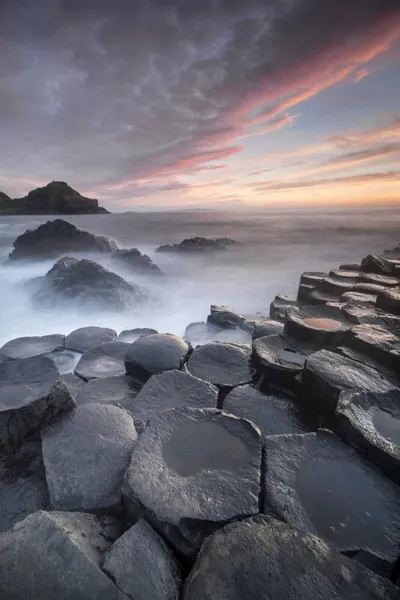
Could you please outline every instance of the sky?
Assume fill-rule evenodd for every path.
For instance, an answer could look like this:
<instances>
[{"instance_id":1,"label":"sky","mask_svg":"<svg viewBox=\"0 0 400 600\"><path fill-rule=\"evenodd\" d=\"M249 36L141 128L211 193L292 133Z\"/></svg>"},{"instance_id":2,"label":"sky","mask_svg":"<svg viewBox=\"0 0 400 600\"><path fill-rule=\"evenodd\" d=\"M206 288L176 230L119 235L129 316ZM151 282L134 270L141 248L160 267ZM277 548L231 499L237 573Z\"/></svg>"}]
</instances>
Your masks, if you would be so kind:
<instances>
[{"instance_id":1,"label":"sky","mask_svg":"<svg viewBox=\"0 0 400 600\"><path fill-rule=\"evenodd\" d=\"M153 0L1 0L0 37L0 190L16 198L53 180L65 181L86 196L95 197L111 211L182 208L234 208L305 205L400 204L400 0Z\"/></svg>"}]
</instances>

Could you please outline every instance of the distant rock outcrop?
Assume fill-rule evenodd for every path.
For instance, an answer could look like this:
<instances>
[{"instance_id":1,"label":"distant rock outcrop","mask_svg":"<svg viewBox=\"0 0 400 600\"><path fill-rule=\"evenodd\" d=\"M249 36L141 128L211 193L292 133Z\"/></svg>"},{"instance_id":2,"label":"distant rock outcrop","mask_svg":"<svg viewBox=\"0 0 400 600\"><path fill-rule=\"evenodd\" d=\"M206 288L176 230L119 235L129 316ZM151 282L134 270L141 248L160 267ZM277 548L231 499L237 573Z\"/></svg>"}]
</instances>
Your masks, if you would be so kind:
<instances>
[{"instance_id":1,"label":"distant rock outcrop","mask_svg":"<svg viewBox=\"0 0 400 600\"><path fill-rule=\"evenodd\" d=\"M110 253L118 249L116 244L105 237L95 235L77 228L69 222L59 219L40 225L36 230L29 230L17 237L13 244L14 248L9 256L10 260L48 258L60 256L67 253L76 252L93 252Z\"/></svg>"},{"instance_id":2,"label":"distant rock outcrop","mask_svg":"<svg viewBox=\"0 0 400 600\"><path fill-rule=\"evenodd\" d=\"M161 275L163 274L158 265L154 263L150 257L145 254L142 255L138 249L134 248L128 249L115 250L112 254L112 258L122 263L136 273L145 274Z\"/></svg>"},{"instance_id":3,"label":"distant rock outcrop","mask_svg":"<svg viewBox=\"0 0 400 600\"><path fill-rule=\"evenodd\" d=\"M177 252L185 253L208 252L223 250L230 246L239 244L239 242L229 238L219 238L215 239L200 237L196 237L192 238L186 238L181 243L172 245L162 245L155 251L158 252L170 253Z\"/></svg>"},{"instance_id":4,"label":"distant rock outcrop","mask_svg":"<svg viewBox=\"0 0 400 600\"><path fill-rule=\"evenodd\" d=\"M53 181L46 186L33 190L24 198L11 199L5 194L0 191L0 214L43 214L47 215L64 214L105 214L109 212L105 208L98 206L98 200L84 197L66 183Z\"/></svg>"}]
</instances>

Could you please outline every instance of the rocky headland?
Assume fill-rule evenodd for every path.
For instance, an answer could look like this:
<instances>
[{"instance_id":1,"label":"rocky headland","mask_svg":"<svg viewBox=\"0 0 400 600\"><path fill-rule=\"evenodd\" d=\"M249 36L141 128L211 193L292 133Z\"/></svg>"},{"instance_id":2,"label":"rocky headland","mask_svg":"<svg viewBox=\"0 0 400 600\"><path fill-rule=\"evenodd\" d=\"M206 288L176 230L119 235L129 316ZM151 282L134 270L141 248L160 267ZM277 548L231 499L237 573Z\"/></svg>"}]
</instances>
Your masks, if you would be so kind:
<instances>
[{"instance_id":1,"label":"rocky headland","mask_svg":"<svg viewBox=\"0 0 400 600\"><path fill-rule=\"evenodd\" d=\"M112 329L92 326L59 334L10 340L0 350L0 597L5 599L114 600L253 600L260 597L275 600L349 598L356 600L400 600L400 266L400 247L378 256L367 256L359 263L338 266L328 273L305 272L300 279L297 298L276 295L268 314L247 315L214 304L203 322L189 324L182 337L145 328L118 333ZM142 292L128 289L114 274L92 261L63 256L42 280L32 283L33 293L79 297L123 302ZM136 264L136 252L113 257ZM28 246L13 258L29 258ZM111 244L106 251L111 255L117 251Z\"/></svg>"}]
</instances>

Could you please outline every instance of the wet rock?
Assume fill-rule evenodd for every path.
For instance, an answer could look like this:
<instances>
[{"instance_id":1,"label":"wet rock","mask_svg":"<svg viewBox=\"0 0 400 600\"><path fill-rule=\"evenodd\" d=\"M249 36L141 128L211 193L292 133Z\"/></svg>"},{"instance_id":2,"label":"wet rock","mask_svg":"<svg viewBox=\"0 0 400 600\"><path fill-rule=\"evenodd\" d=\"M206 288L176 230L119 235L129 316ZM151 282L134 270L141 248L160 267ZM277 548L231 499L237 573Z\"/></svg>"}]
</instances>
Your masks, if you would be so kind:
<instances>
[{"instance_id":1,"label":"wet rock","mask_svg":"<svg viewBox=\"0 0 400 600\"><path fill-rule=\"evenodd\" d=\"M38 288L33 297L34 302L41 306L47 306L54 307L60 304L64 306L66 302L76 301L83 310L102 310L121 311L134 308L144 300L145 296L138 288L131 285L118 275L106 269L93 261L84 259L80 260L68 257L64 257L58 261L42 279L38 284Z\"/></svg>"},{"instance_id":2,"label":"wet rock","mask_svg":"<svg viewBox=\"0 0 400 600\"><path fill-rule=\"evenodd\" d=\"M347 303L352 303L366 306L371 308L375 306L376 299L376 295L368 294L361 292L350 291L352 292L346 292L340 296L340 301Z\"/></svg>"},{"instance_id":3,"label":"wet rock","mask_svg":"<svg viewBox=\"0 0 400 600\"><path fill-rule=\"evenodd\" d=\"M307 304L314 305L326 304L331 303L336 303L340 296L337 295L341 293L339 290L337 293L331 293L318 287L313 290L309 295L307 300Z\"/></svg>"},{"instance_id":4,"label":"wet rock","mask_svg":"<svg viewBox=\"0 0 400 600\"><path fill-rule=\"evenodd\" d=\"M323 279L329 275L327 273L317 272L304 272L301 276L298 290L297 301L306 303L310 294L314 289L318 287Z\"/></svg>"},{"instance_id":5,"label":"wet rock","mask_svg":"<svg viewBox=\"0 0 400 600\"><path fill-rule=\"evenodd\" d=\"M221 388L228 388L252 382L253 372L250 363L251 347L243 344L216 342L212 342L201 346L197 347L189 359L187 367L189 372L195 376Z\"/></svg>"},{"instance_id":6,"label":"wet rock","mask_svg":"<svg viewBox=\"0 0 400 600\"><path fill-rule=\"evenodd\" d=\"M2 598L17 600L51 600L99 600L103 598L109 600L126 600L126 596L120 591L101 569L104 554L119 535L118 522L111 518L78 513L68 513L39 511L29 516L22 522L0 536L0 589Z\"/></svg>"},{"instance_id":7,"label":"wet rock","mask_svg":"<svg viewBox=\"0 0 400 600\"><path fill-rule=\"evenodd\" d=\"M278 600L319 599L323 600L345 598L356 600L397 600L398 592L397 587L373 573L355 561L346 558L337 552L334 546L308 533L304 533L283 523L262 516L258 516L228 525L208 538L204 543L185 585L183 600L218 600L224 598L231 600L250 600L259 599Z\"/></svg>"},{"instance_id":8,"label":"wet rock","mask_svg":"<svg viewBox=\"0 0 400 600\"><path fill-rule=\"evenodd\" d=\"M148 335L158 334L157 330L149 328L136 328L129 330L123 330L119 335L117 340L128 343L132 343L139 338Z\"/></svg>"},{"instance_id":9,"label":"wet rock","mask_svg":"<svg viewBox=\"0 0 400 600\"><path fill-rule=\"evenodd\" d=\"M46 354L64 347L64 336L59 334L48 335L35 337L22 337L14 339L4 344L0 350L0 354L6 357L13 358L25 358L42 355Z\"/></svg>"},{"instance_id":10,"label":"wet rock","mask_svg":"<svg viewBox=\"0 0 400 600\"><path fill-rule=\"evenodd\" d=\"M345 317L354 324L363 324L376 325L393 330L400 330L400 319L399 317L375 308L365 304L359 304L351 302L342 305L341 310Z\"/></svg>"},{"instance_id":11,"label":"wet rock","mask_svg":"<svg viewBox=\"0 0 400 600\"><path fill-rule=\"evenodd\" d=\"M303 416L298 408L290 397L283 394L270 394L266 395L260 392L251 385L244 385L236 388L225 397L223 403L223 411L248 420L255 424L261 431L264 436L288 433L303 433L316 428L316 422L312 417L308 418Z\"/></svg>"},{"instance_id":12,"label":"wet rock","mask_svg":"<svg viewBox=\"0 0 400 600\"><path fill-rule=\"evenodd\" d=\"M99 237L85 231L80 230L70 223L61 219L57 219L41 225L36 230L28 230L23 234L17 237L13 244L14 248L9 257L10 260L16 260L20 259L29 260L34 260L55 257L70 253L92 252L109 253L116 249L116 244L104 237Z\"/></svg>"},{"instance_id":13,"label":"wet rock","mask_svg":"<svg viewBox=\"0 0 400 600\"><path fill-rule=\"evenodd\" d=\"M285 318L288 307L293 306L297 306L298 304L297 300L288 297L283 295L277 295L270 306L270 318L277 321L283 322Z\"/></svg>"},{"instance_id":14,"label":"wet rock","mask_svg":"<svg viewBox=\"0 0 400 600\"><path fill-rule=\"evenodd\" d=\"M239 326L245 321L245 317L239 313L236 312L225 306L211 305L210 314L207 319L207 322L218 327L222 329L234 329Z\"/></svg>"},{"instance_id":15,"label":"wet rock","mask_svg":"<svg viewBox=\"0 0 400 600\"><path fill-rule=\"evenodd\" d=\"M206 343L212 340L221 330L213 324L204 322L193 322L188 325L185 331L184 338L194 346Z\"/></svg>"},{"instance_id":16,"label":"wet rock","mask_svg":"<svg viewBox=\"0 0 400 600\"><path fill-rule=\"evenodd\" d=\"M82 355L81 353L76 352L65 349L56 350L52 352L45 355L53 361L57 368L61 375L72 373L77 365Z\"/></svg>"},{"instance_id":17,"label":"wet rock","mask_svg":"<svg viewBox=\"0 0 400 600\"><path fill-rule=\"evenodd\" d=\"M8 360L0 364L0 455L9 454L15 452L25 438L33 431L62 411L72 409L75 404L62 378L53 362L46 357L36 356L31 358Z\"/></svg>"},{"instance_id":18,"label":"wet rock","mask_svg":"<svg viewBox=\"0 0 400 600\"><path fill-rule=\"evenodd\" d=\"M380 293L386 291L388 287L378 284L365 281L364 282L360 282L354 285L353 291L376 296Z\"/></svg>"},{"instance_id":19,"label":"wet rock","mask_svg":"<svg viewBox=\"0 0 400 600\"><path fill-rule=\"evenodd\" d=\"M212 409L196 409L182 408L165 411L150 423L140 437L132 455L131 463L124 477L123 490L125 504L131 517L144 516L181 556L192 560L207 535L230 519L256 514L259 509L258 503L261 449L260 432L247 421L233 417Z\"/></svg>"},{"instance_id":20,"label":"wet rock","mask_svg":"<svg viewBox=\"0 0 400 600\"><path fill-rule=\"evenodd\" d=\"M173 253L177 252L180 253L200 253L213 252L227 249L229 246L238 245L240 243L229 238L221 238L213 239L201 237L190 238L184 239L181 243L172 245L163 245L157 248L156 252Z\"/></svg>"},{"instance_id":21,"label":"wet rock","mask_svg":"<svg viewBox=\"0 0 400 600\"><path fill-rule=\"evenodd\" d=\"M145 254L143 256L137 248L116 250L112 254L112 259L121 263L130 268L133 272L146 275L162 275L163 273L159 266L153 262L151 258Z\"/></svg>"},{"instance_id":22,"label":"wet rock","mask_svg":"<svg viewBox=\"0 0 400 600\"><path fill-rule=\"evenodd\" d=\"M361 275L362 282L372 283L378 285L390 287L395 287L400 285L400 280L398 277L392 276L373 273L367 273L363 272Z\"/></svg>"},{"instance_id":23,"label":"wet rock","mask_svg":"<svg viewBox=\"0 0 400 600\"><path fill-rule=\"evenodd\" d=\"M384 275L387 274L391 274L393 270L392 266L385 258L372 255L369 255L363 259L361 265L361 270L365 272L380 274Z\"/></svg>"},{"instance_id":24,"label":"wet rock","mask_svg":"<svg viewBox=\"0 0 400 600\"><path fill-rule=\"evenodd\" d=\"M151 377L138 393L132 408L136 427L140 432L143 431L146 422L157 417L159 413L165 410L185 406L192 408L217 408L218 390L215 386L189 374L178 370L170 370Z\"/></svg>"},{"instance_id":25,"label":"wet rock","mask_svg":"<svg viewBox=\"0 0 400 600\"><path fill-rule=\"evenodd\" d=\"M169 370L180 369L186 361L192 347L186 341L179 337L171 334L155 334L139 338L130 346L125 359L126 372L133 377L145 382L153 375Z\"/></svg>"},{"instance_id":26,"label":"wet rock","mask_svg":"<svg viewBox=\"0 0 400 600\"><path fill-rule=\"evenodd\" d=\"M292 389L298 387L295 378L303 371L306 358L306 353L302 351L287 339L279 335L274 335L257 339L253 343L252 359L258 373L262 376L266 383L272 383L280 385L286 389Z\"/></svg>"},{"instance_id":27,"label":"wet rock","mask_svg":"<svg viewBox=\"0 0 400 600\"><path fill-rule=\"evenodd\" d=\"M40 440L26 439L16 453L0 459L0 485L1 493L0 516L0 532L8 529L32 513L49 507L47 486L45 478Z\"/></svg>"},{"instance_id":28,"label":"wet rock","mask_svg":"<svg viewBox=\"0 0 400 600\"><path fill-rule=\"evenodd\" d=\"M90 381L80 389L76 397L76 402L77 406L88 404L93 404L97 403L114 405L123 408L132 414L134 411L136 397L142 387L142 383L126 374L112 377L94 379Z\"/></svg>"},{"instance_id":29,"label":"wet rock","mask_svg":"<svg viewBox=\"0 0 400 600\"><path fill-rule=\"evenodd\" d=\"M217 342L222 342L242 344L251 344L252 340L252 337L250 333L240 328L236 329L225 329L218 332L213 337L210 341Z\"/></svg>"},{"instance_id":30,"label":"wet rock","mask_svg":"<svg viewBox=\"0 0 400 600\"><path fill-rule=\"evenodd\" d=\"M341 394L336 411L336 428L340 436L372 462L391 479L400 485L400 390L382 393L364 392L353 393L345 392Z\"/></svg>"},{"instance_id":31,"label":"wet rock","mask_svg":"<svg viewBox=\"0 0 400 600\"><path fill-rule=\"evenodd\" d=\"M79 392L83 388L87 385L87 382L79 377L72 373L68 373L63 375L63 379L72 397L75 399Z\"/></svg>"},{"instance_id":32,"label":"wet rock","mask_svg":"<svg viewBox=\"0 0 400 600\"><path fill-rule=\"evenodd\" d=\"M83 354L75 369L75 374L83 379L88 380L99 378L106 378L125 374L125 357L130 347L130 344L118 341L105 343L90 349Z\"/></svg>"},{"instance_id":33,"label":"wet rock","mask_svg":"<svg viewBox=\"0 0 400 600\"><path fill-rule=\"evenodd\" d=\"M252 335L253 340L257 339L271 335L275 335L283 333L283 325L281 322L270 319L271 320L266 320L260 323L255 325Z\"/></svg>"},{"instance_id":34,"label":"wet rock","mask_svg":"<svg viewBox=\"0 0 400 600\"><path fill-rule=\"evenodd\" d=\"M116 541L107 555L103 564L103 570L111 575L118 588L134 600L178 600L181 583L181 571L179 565L171 551L162 539L144 520L140 520Z\"/></svg>"},{"instance_id":35,"label":"wet rock","mask_svg":"<svg viewBox=\"0 0 400 600\"><path fill-rule=\"evenodd\" d=\"M355 352L352 357L325 350L321 350L310 355L307 359L303 375L303 398L306 405L322 415L331 415L335 412L340 393L344 390L351 390L376 392L393 390L397 387L394 378L387 376L382 372L365 363L361 355L357 361Z\"/></svg>"},{"instance_id":36,"label":"wet rock","mask_svg":"<svg viewBox=\"0 0 400 600\"><path fill-rule=\"evenodd\" d=\"M330 271L329 277L335 280L339 280L350 283L356 283L361 281L363 273L358 270L347 270L335 269Z\"/></svg>"},{"instance_id":37,"label":"wet rock","mask_svg":"<svg viewBox=\"0 0 400 600\"><path fill-rule=\"evenodd\" d=\"M85 327L77 329L70 333L65 339L65 347L74 351L83 353L95 346L109 342L117 341L117 333L112 329L101 327L96 327L92 326L90 327Z\"/></svg>"},{"instance_id":38,"label":"wet rock","mask_svg":"<svg viewBox=\"0 0 400 600\"><path fill-rule=\"evenodd\" d=\"M315 289L333 297L338 298L344 293L353 289L356 284L345 280L341 278L328 277L323 279L320 285Z\"/></svg>"},{"instance_id":39,"label":"wet rock","mask_svg":"<svg viewBox=\"0 0 400 600\"><path fill-rule=\"evenodd\" d=\"M377 308L379 308L387 312L391 313L395 315L400 315L400 287L399 289L383 291L378 294L376 304Z\"/></svg>"},{"instance_id":40,"label":"wet rock","mask_svg":"<svg viewBox=\"0 0 400 600\"><path fill-rule=\"evenodd\" d=\"M355 263L346 263L339 266L339 270L342 271L354 271L359 272L361 269L361 263L357 263L353 262Z\"/></svg>"},{"instance_id":41,"label":"wet rock","mask_svg":"<svg viewBox=\"0 0 400 600\"><path fill-rule=\"evenodd\" d=\"M397 486L368 463L338 437L329 431L321 430L316 433L293 435L271 436L265 440L267 469L265 481L266 503L271 506L285 522L332 542L341 551L363 550L380 556L389 564L395 564L398 554L400 535L400 497Z\"/></svg>"},{"instance_id":42,"label":"wet rock","mask_svg":"<svg viewBox=\"0 0 400 600\"><path fill-rule=\"evenodd\" d=\"M123 474L128 465L137 436L132 417L128 412L115 406L100 404L90 404L83 406L79 406L68 414L63 419L41 432L44 463L51 507L57 510L98 512L120 511L122 502L120 486Z\"/></svg>"},{"instance_id":43,"label":"wet rock","mask_svg":"<svg viewBox=\"0 0 400 600\"><path fill-rule=\"evenodd\" d=\"M400 373L400 336L378 325L368 325L362 324L357 325L352 328L347 342L350 348L363 353L382 363L384 365L394 369Z\"/></svg>"},{"instance_id":44,"label":"wet rock","mask_svg":"<svg viewBox=\"0 0 400 600\"><path fill-rule=\"evenodd\" d=\"M345 337L347 331L349 330L351 323L347 321L341 311L337 308L329 306L312 306L310 307L297 307L289 308L287 312L284 327L284 335L289 336L297 340L305 342L311 342L320 347L333 347L341 344Z\"/></svg>"}]
</instances>

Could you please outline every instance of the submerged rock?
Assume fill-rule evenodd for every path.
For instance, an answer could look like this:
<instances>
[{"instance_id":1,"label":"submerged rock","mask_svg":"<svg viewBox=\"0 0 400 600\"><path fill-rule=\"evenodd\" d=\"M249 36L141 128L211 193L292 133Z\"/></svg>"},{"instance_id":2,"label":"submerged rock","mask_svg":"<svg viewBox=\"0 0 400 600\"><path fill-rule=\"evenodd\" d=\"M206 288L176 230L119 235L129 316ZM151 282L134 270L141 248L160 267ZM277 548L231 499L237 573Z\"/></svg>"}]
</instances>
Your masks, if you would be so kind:
<instances>
[{"instance_id":1,"label":"submerged rock","mask_svg":"<svg viewBox=\"0 0 400 600\"><path fill-rule=\"evenodd\" d=\"M195 349L189 359L187 367L189 372L195 376L221 388L229 388L251 382L253 377L253 370L250 364L251 350L250 346L243 344L216 342L211 342Z\"/></svg>"},{"instance_id":2,"label":"submerged rock","mask_svg":"<svg viewBox=\"0 0 400 600\"><path fill-rule=\"evenodd\" d=\"M10 358L27 358L46 354L64 347L64 343L65 337L60 334L54 334L50 335L26 337L22 337L14 339L4 344L0 351L0 355Z\"/></svg>"},{"instance_id":3,"label":"submerged rock","mask_svg":"<svg viewBox=\"0 0 400 600\"><path fill-rule=\"evenodd\" d=\"M115 406L100 404L89 404L77 408L55 424L42 431L42 439L43 457L51 506L54 510L101 512L117 511L121 509L122 500L120 486L124 471L128 467L131 454L137 439L137 435L132 417L128 412Z\"/></svg>"},{"instance_id":4,"label":"submerged rock","mask_svg":"<svg viewBox=\"0 0 400 600\"><path fill-rule=\"evenodd\" d=\"M344 557L331 545L308 533L304 533L283 523L259 516L230 524L206 539L195 564L186 582L182 600L218 600L224 598L231 600L284 600L313 599L390 600L397 600L398 588L356 562Z\"/></svg>"},{"instance_id":5,"label":"submerged rock","mask_svg":"<svg viewBox=\"0 0 400 600\"><path fill-rule=\"evenodd\" d=\"M258 513L258 503L261 449L260 432L247 421L233 417L212 409L195 409L181 408L166 411L148 425L140 437L132 455L131 463L125 475L123 486L124 501L131 517L144 516L181 556L192 559L208 534L229 520Z\"/></svg>"},{"instance_id":6,"label":"submerged rock","mask_svg":"<svg viewBox=\"0 0 400 600\"><path fill-rule=\"evenodd\" d=\"M110 253L117 248L115 243L104 237L99 237L85 231L80 230L70 223L61 219L57 219L41 225L36 230L28 230L23 234L17 237L13 244L14 248L9 257L10 260L15 260L22 259L26 260L50 258L73 253L91 252Z\"/></svg>"},{"instance_id":7,"label":"submerged rock","mask_svg":"<svg viewBox=\"0 0 400 600\"><path fill-rule=\"evenodd\" d=\"M380 556L386 563L394 565L398 556L400 537L400 497L397 486L369 464L335 435L329 431L321 430L316 433L293 435L272 436L266 439L266 463L267 467L265 480L266 504L271 506L285 522L305 531L319 536L335 544L339 551L354 551L361 550Z\"/></svg>"},{"instance_id":8,"label":"submerged rock","mask_svg":"<svg viewBox=\"0 0 400 600\"><path fill-rule=\"evenodd\" d=\"M103 598L109 600L127 600L125 596L101 569L104 555L121 532L118 522L111 517L99 517L87 514L38 511L8 531L0 534L0 589L3 599L24 600L30 599L39 600L99 600Z\"/></svg>"},{"instance_id":9,"label":"submerged rock","mask_svg":"<svg viewBox=\"0 0 400 600\"><path fill-rule=\"evenodd\" d=\"M50 359L42 356L38 356L22 359L17 359L0 362L0 455L9 454L15 452L25 438L33 431L38 428L61 411L68 410L74 407L75 403L55 365Z\"/></svg>"},{"instance_id":10,"label":"submerged rock","mask_svg":"<svg viewBox=\"0 0 400 600\"><path fill-rule=\"evenodd\" d=\"M95 346L108 342L112 342L117 340L117 333L112 329L101 327L89 326L91 327L82 327L71 332L65 339L65 347L74 351L83 353Z\"/></svg>"},{"instance_id":11,"label":"submerged rock","mask_svg":"<svg viewBox=\"0 0 400 600\"><path fill-rule=\"evenodd\" d=\"M83 379L87 381L98 378L106 378L125 374L125 357L130 347L130 344L118 341L106 343L94 347L84 353L78 363L75 369L75 374Z\"/></svg>"},{"instance_id":12,"label":"submerged rock","mask_svg":"<svg viewBox=\"0 0 400 600\"><path fill-rule=\"evenodd\" d=\"M221 238L213 239L201 237L186 238L178 244L170 245L163 245L157 248L156 252L172 253L176 252L181 253L200 253L224 250L230 246L239 244L240 243L229 238Z\"/></svg>"},{"instance_id":13,"label":"submerged rock","mask_svg":"<svg viewBox=\"0 0 400 600\"><path fill-rule=\"evenodd\" d=\"M121 249L115 250L112 254L112 259L118 261L128 267L134 272L142 274L157 275L163 275L163 273L159 266L153 262L151 258L145 254L143 256L137 248L133 248L131 249Z\"/></svg>"},{"instance_id":14,"label":"submerged rock","mask_svg":"<svg viewBox=\"0 0 400 600\"><path fill-rule=\"evenodd\" d=\"M133 377L145 382L153 375L166 371L181 368L187 359L191 349L190 344L181 338L171 334L155 334L142 337L138 339L130 346L125 358L125 362L126 372Z\"/></svg>"}]
</instances>

